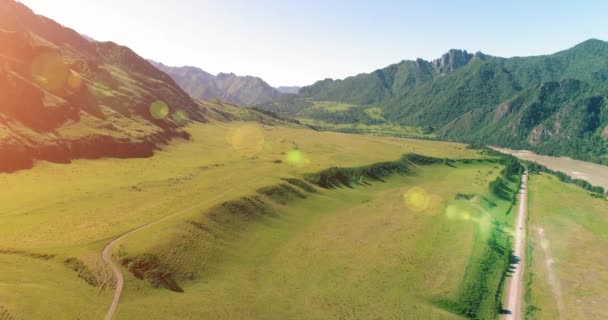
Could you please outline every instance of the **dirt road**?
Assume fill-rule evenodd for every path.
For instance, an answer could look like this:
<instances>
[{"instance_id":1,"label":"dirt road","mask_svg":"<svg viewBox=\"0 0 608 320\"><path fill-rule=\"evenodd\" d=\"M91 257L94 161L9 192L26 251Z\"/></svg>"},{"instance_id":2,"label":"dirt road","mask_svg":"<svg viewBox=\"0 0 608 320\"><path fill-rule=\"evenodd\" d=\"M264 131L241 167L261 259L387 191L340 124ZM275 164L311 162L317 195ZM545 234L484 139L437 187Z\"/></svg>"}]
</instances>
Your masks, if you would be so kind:
<instances>
[{"instance_id":1,"label":"dirt road","mask_svg":"<svg viewBox=\"0 0 608 320\"><path fill-rule=\"evenodd\" d=\"M503 316L503 319L508 320L518 320L522 319L523 281L524 268L525 238L526 230L525 225L527 210L527 187L528 175L526 171L522 177L522 182L520 190L519 208L516 222L515 235L514 239L515 243L513 254L519 261L515 266L516 267L510 278L507 288L507 292L505 306L508 313Z\"/></svg>"},{"instance_id":2,"label":"dirt road","mask_svg":"<svg viewBox=\"0 0 608 320\"><path fill-rule=\"evenodd\" d=\"M150 223L139 227L121 235L108 243L102 250L101 257L105 264L109 266L113 272L115 280L113 300L104 319L105 320L111 320L114 315L120 299L124 285L124 277L119 267L112 259L111 253L113 248L122 240L131 235L137 232L183 213L202 205L200 203L199 205L190 207L176 212L170 215L154 221ZM212 199L217 199L223 195L222 194Z\"/></svg>"},{"instance_id":3,"label":"dirt road","mask_svg":"<svg viewBox=\"0 0 608 320\"><path fill-rule=\"evenodd\" d=\"M175 212L169 215L134 229L123 234L109 242L102 250L101 257L105 264L113 271L115 280L114 293L113 300L104 319L105 320L110 320L114 317L122 292L124 285L124 277L119 266L112 260L111 253L115 246L127 237L137 232L192 210L200 207L206 204L217 201L229 192L233 191L237 188L232 188L202 202ZM238 188L241 188L246 186L259 178L250 179L241 184Z\"/></svg>"}]
</instances>

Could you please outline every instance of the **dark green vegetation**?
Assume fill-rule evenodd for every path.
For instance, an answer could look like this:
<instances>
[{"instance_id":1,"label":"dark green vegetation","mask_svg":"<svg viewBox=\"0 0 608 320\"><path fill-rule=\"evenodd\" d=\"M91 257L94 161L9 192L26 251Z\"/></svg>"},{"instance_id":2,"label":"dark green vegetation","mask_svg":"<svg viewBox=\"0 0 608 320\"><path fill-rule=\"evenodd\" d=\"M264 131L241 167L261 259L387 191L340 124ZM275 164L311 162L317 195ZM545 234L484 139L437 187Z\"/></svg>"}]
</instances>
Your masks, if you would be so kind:
<instances>
[{"instance_id":1,"label":"dark green vegetation","mask_svg":"<svg viewBox=\"0 0 608 320\"><path fill-rule=\"evenodd\" d=\"M545 173L556 176L561 182L571 183L591 192L600 195L602 198L607 191L602 186L595 186L587 181L580 179L576 179L562 172L558 171L552 170L545 166L535 162L529 161L521 161L510 155L506 155L492 149L481 147L483 153L487 155L499 157L507 160L505 171L509 175L515 174L517 172L521 171L521 165L519 165L519 161L523 163L530 173L536 174ZM468 148L477 149L479 148L474 145L472 145Z\"/></svg>"},{"instance_id":2,"label":"dark green vegetation","mask_svg":"<svg viewBox=\"0 0 608 320\"><path fill-rule=\"evenodd\" d=\"M511 257L510 253L511 243L511 237L504 232L501 225L493 223L490 237L486 244L478 244L479 250L483 253L476 259L472 259L469 264L465 273L460 295L457 301L437 301L436 303L454 311L470 319L489 319L496 318L496 315L502 311L502 305L501 301L504 283L506 277L511 263Z\"/></svg>"},{"instance_id":3,"label":"dark green vegetation","mask_svg":"<svg viewBox=\"0 0 608 320\"><path fill-rule=\"evenodd\" d=\"M366 180L379 180L391 174L396 173L404 175L413 173L415 165L428 165L443 162L443 159L432 158L416 154L406 154L399 161L379 163L367 166L351 168L332 167L315 174L309 174L306 179L312 183L324 188L332 188L345 186L350 187L355 183L364 184Z\"/></svg>"},{"instance_id":4,"label":"dark green vegetation","mask_svg":"<svg viewBox=\"0 0 608 320\"><path fill-rule=\"evenodd\" d=\"M594 186L588 182L584 180L580 179L575 179L561 172L556 171L549 169L545 166L532 162L527 162L526 166L531 173L537 173L535 174L545 173L550 174L555 176L562 182L571 183L593 193L598 194L603 198L603 197L607 191L602 187L598 186Z\"/></svg>"},{"instance_id":5,"label":"dark green vegetation","mask_svg":"<svg viewBox=\"0 0 608 320\"><path fill-rule=\"evenodd\" d=\"M161 63L150 61L153 65L173 78L178 85L194 98L204 100L208 100L215 99L245 106L251 106L271 101L277 98L281 95L280 91L272 87L263 80L257 77L249 76L240 76L230 73L221 73L215 76L195 67L170 67ZM293 92L294 88L286 88L286 90Z\"/></svg>"},{"instance_id":6,"label":"dark green vegetation","mask_svg":"<svg viewBox=\"0 0 608 320\"><path fill-rule=\"evenodd\" d=\"M99 286L98 280L93 272L88 268L86 264L76 258L71 257L64 260L65 266L71 269L77 273L79 278L83 279L88 284L92 286Z\"/></svg>"},{"instance_id":7,"label":"dark green vegetation","mask_svg":"<svg viewBox=\"0 0 608 320\"><path fill-rule=\"evenodd\" d=\"M372 124L387 123L419 128L426 133L435 133L438 138L532 150L549 155L567 155L596 162L607 163L608 118L608 42L592 39L567 50L550 55L530 57L503 58L457 50L451 50L439 59L432 61L404 61L373 72L338 80L327 79L301 89L298 95L287 95L261 107L281 115L336 124ZM320 102L325 103L351 104L348 109L316 108Z\"/></svg>"},{"instance_id":8,"label":"dark green vegetation","mask_svg":"<svg viewBox=\"0 0 608 320\"><path fill-rule=\"evenodd\" d=\"M486 232L490 233L485 242L477 241L478 250L482 253L470 261L465 274L458 298L454 300L437 300L435 303L471 319L491 319L503 311L502 306L502 296L505 280L511 269L511 264L516 262L511 254L512 240L512 235L509 231L511 223L510 219L513 205L517 199L518 187L522 172L522 167L516 159L511 157L503 157L498 160L505 166L497 177L489 183L490 194L486 197L482 196L482 206L493 208L489 225ZM456 197L457 200L468 201L475 201L475 195L463 194L459 193ZM476 234L476 237L484 238L484 234Z\"/></svg>"}]
</instances>

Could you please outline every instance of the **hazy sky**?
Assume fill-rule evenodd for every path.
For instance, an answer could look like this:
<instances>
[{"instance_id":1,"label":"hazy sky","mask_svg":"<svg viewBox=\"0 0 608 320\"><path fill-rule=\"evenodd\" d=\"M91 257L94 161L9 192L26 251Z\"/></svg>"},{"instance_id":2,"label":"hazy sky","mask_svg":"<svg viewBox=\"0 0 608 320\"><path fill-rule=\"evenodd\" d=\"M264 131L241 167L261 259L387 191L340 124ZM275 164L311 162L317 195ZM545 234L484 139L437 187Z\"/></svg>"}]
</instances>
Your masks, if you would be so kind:
<instances>
[{"instance_id":1,"label":"hazy sky","mask_svg":"<svg viewBox=\"0 0 608 320\"><path fill-rule=\"evenodd\" d=\"M434 59L452 47L502 56L537 55L559 51L589 38L608 40L608 1L536 1L532 0L470 1L378 1L324 1L186 0L21 0L35 11L98 40L109 40L128 46L144 57L175 66L194 65L212 73L224 72L260 76L272 85L306 85L325 78L340 78L377 69L404 59Z\"/></svg>"}]
</instances>

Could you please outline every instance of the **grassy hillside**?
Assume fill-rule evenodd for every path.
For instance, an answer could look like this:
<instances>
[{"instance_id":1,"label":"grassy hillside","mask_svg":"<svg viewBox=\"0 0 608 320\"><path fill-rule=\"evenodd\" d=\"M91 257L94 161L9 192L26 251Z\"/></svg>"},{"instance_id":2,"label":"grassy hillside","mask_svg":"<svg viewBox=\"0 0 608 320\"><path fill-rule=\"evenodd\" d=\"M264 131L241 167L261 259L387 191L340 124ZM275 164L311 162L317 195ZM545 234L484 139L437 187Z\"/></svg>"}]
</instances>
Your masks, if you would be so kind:
<instances>
[{"instance_id":1,"label":"grassy hillside","mask_svg":"<svg viewBox=\"0 0 608 320\"><path fill-rule=\"evenodd\" d=\"M608 210L608 200L591 197L589 192L570 184L561 183L555 176L543 174L530 176L530 218L528 230L528 264L530 271L527 277L526 306L526 319L600 319L608 317L605 306L608 301L608 279L604 267L608 262L608 256L605 249L608 245L608 219L605 214Z\"/></svg>"},{"instance_id":2,"label":"grassy hillside","mask_svg":"<svg viewBox=\"0 0 608 320\"><path fill-rule=\"evenodd\" d=\"M563 80L559 82L549 82L535 85L501 104L498 108L485 111L467 112L440 130L440 135L473 143L485 143L495 145L506 145L518 149L533 149L542 154L557 155L568 155L601 163L606 160L602 158L607 154L606 143L608 136L608 107L606 98L608 93L607 83L591 85L577 80Z\"/></svg>"},{"instance_id":3,"label":"grassy hillside","mask_svg":"<svg viewBox=\"0 0 608 320\"><path fill-rule=\"evenodd\" d=\"M326 79L301 89L298 95L287 96L260 107L281 115L343 125L397 124L436 134L439 138L474 143L489 143L505 147L530 149L539 152L558 155L566 155L596 162L606 162L608 134L608 124L606 100L608 96L606 84L608 77L608 42L592 39L566 50L550 55L532 57L502 58L485 55L481 53L470 54L465 51L452 50L439 59L432 61L404 61L367 74L362 74L341 80ZM314 106L315 101L345 103L355 106L347 112L319 112ZM380 109L382 117L369 117L370 109Z\"/></svg>"},{"instance_id":4,"label":"grassy hillside","mask_svg":"<svg viewBox=\"0 0 608 320\"><path fill-rule=\"evenodd\" d=\"M42 16L37 15L23 5L13 0L0 1L0 77L0 154L3 160L0 164L0 171L11 171L31 167L34 160L66 162L76 158L96 158L104 156L123 157L139 157L150 156L157 147L166 143L173 137L186 136L181 127L190 121L206 122L205 110L194 101L168 76L155 68L128 48L109 42L92 42L85 39L76 32Z\"/></svg>"},{"instance_id":5,"label":"grassy hillside","mask_svg":"<svg viewBox=\"0 0 608 320\"><path fill-rule=\"evenodd\" d=\"M442 164L421 168L413 175L392 175L384 181L369 181L370 185L326 190L318 188L312 193L297 188L296 192L305 197L296 196L284 204L275 196L248 195L259 209L220 219L208 220L207 215L213 215L217 209L188 215L188 223L176 224L170 227L157 227L137 235L123 245L121 250L127 254L155 253L167 268L172 268L183 294L154 288L154 282L147 284L131 276L129 288L119 318L148 317L155 319L192 316L225 319L245 318L262 319L325 319L362 318L460 319L464 315L486 319L494 318L498 310L496 297L506 265L502 253L506 245L505 239L498 237L499 247L492 249L488 244L494 235L492 219L506 220L510 202L499 199L487 193L488 184L497 176L499 167L492 163L467 163L454 162L453 167ZM147 245L148 240L170 232L166 244ZM467 194L479 194L479 200L456 200L457 191ZM175 304L188 307L175 309Z\"/></svg>"}]
</instances>

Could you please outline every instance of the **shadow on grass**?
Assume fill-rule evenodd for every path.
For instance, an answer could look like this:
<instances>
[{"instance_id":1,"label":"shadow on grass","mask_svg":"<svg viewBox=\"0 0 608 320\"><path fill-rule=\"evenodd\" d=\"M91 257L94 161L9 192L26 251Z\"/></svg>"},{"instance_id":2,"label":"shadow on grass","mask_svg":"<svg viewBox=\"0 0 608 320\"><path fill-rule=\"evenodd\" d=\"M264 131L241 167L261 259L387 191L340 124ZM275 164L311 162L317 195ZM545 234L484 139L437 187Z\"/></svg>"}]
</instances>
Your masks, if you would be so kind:
<instances>
[{"instance_id":1,"label":"shadow on grass","mask_svg":"<svg viewBox=\"0 0 608 320\"><path fill-rule=\"evenodd\" d=\"M410 175L416 175L417 167L444 162L446 160L436 158L428 157L416 154L407 154L402 156L399 160L391 162L382 162L366 166L346 168L342 167L334 167L312 174L305 175L307 182L325 189L343 188L342 187L352 188L356 185L369 185L369 181L376 181L385 182L385 178L391 174Z\"/></svg>"}]
</instances>

